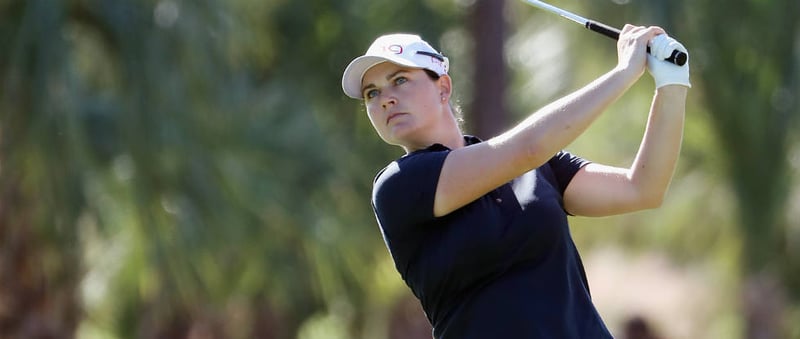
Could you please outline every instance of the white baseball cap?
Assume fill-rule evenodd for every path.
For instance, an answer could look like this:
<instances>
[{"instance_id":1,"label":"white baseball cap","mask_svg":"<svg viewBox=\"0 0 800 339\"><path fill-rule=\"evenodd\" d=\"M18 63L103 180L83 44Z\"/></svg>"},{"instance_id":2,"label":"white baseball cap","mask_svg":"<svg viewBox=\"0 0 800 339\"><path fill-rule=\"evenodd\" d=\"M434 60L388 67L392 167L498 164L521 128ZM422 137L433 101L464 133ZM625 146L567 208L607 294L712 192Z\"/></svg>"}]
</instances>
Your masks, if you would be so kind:
<instances>
[{"instance_id":1,"label":"white baseball cap","mask_svg":"<svg viewBox=\"0 0 800 339\"><path fill-rule=\"evenodd\" d=\"M375 40L364 55L356 58L345 69L342 79L342 87L345 94L352 98L363 99L361 89L363 77L367 70L380 63L387 61L403 66L430 70L441 76L447 74L449 66L449 60L438 52L426 42L417 35L397 33L380 36Z\"/></svg>"}]
</instances>

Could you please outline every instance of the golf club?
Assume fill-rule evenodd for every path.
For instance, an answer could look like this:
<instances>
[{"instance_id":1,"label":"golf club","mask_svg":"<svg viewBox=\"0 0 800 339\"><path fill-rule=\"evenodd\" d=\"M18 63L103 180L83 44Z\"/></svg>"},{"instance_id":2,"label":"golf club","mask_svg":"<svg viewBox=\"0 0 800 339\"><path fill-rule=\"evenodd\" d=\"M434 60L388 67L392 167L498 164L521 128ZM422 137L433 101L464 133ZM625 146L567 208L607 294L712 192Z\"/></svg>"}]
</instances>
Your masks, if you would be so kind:
<instances>
[{"instance_id":1,"label":"golf club","mask_svg":"<svg viewBox=\"0 0 800 339\"><path fill-rule=\"evenodd\" d=\"M559 8L538 0L522 0L525 2L533 6L559 15L565 18L578 23L582 25L588 29L606 36L612 39L619 40L620 30L610 26L583 17L565 10ZM670 56L664 60L682 67L687 61L687 57L686 53L677 50L673 50ZM649 45L647 51L649 54Z\"/></svg>"}]
</instances>

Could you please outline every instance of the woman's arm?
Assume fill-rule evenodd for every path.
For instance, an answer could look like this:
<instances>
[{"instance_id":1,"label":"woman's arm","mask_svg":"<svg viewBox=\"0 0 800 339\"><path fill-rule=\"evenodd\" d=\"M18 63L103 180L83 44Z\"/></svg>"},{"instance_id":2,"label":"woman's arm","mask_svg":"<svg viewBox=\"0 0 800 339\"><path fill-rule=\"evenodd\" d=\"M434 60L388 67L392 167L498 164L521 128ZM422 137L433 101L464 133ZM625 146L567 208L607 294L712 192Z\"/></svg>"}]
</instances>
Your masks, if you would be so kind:
<instances>
[{"instance_id":1,"label":"woman's arm","mask_svg":"<svg viewBox=\"0 0 800 339\"><path fill-rule=\"evenodd\" d=\"M645 47L648 41L658 34L662 34L663 30L657 27L636 27L627 25L623 28L618 45L618 64L614 69L579 90L544 107L510 130L486 142L454 150L448 156L444 163L437 186L433 215L443 216L471 202L495 188L528 171L540 166L580 135L604 110L624 93L644 73L645 57Z\"/></svg>"},{"instance_id":2,"label":"woman's arm","mask_svg":"<svg viewBox=\"0 0 800 339\"><path fill-rule=\"evenodd\" d=\"M604 216L657 207L661 205L675 169L680 150L683 132L685 109L685 101L688 88L680 85L663 86L657 90L652 103L646 129L639 150L631 167L627 169L594 164L590 164L583 168L573 177L564 194L565 209L572 214L588 216Z\"/></svg>"}]
</instances>

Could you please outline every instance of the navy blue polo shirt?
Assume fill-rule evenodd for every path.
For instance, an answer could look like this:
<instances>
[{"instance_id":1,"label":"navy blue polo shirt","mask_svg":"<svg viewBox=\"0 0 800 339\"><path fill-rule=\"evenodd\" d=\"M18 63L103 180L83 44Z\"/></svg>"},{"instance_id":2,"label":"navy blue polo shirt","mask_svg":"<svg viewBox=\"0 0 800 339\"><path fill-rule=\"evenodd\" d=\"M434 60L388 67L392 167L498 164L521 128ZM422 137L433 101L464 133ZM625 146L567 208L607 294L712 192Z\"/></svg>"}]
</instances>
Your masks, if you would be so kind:
<instances>
[{"instance_id":1,"label":"navy blue polo shirt","mask_svg":"<svg viewBox=\"0 0 800 339\"><path fill-rule=\"evenodd\" d=\"M402 278L419 300L433 328L433 337L449 339L492 338L613 338L592 303L582 262L570 234L562 197L565 189L572 178L588 161L562 151L538 168L524 174L465 206L443 217L433 217L434 195L444 160L450 151L447 147L437 144L426 149L410 153L391 163L376 176L373 189L372 204L386 245ZM468 144L480 142L476 137L465 137Z\"/></svg>"}]
</instances>

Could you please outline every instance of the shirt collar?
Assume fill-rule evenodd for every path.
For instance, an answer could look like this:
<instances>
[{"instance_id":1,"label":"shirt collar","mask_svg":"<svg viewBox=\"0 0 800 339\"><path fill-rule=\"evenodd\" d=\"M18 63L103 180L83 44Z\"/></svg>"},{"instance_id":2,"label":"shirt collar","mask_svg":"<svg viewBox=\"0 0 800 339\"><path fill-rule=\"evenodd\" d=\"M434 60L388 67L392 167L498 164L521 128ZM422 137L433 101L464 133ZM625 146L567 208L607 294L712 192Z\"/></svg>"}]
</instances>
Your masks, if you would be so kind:
<instances>
[{"instance_id":1,"label":"shirt collar","mask_svg":"<svg viewBox=\"0 0 800 339\"><path fill-rule=\"evenodd\" d=\"M431 145L426 148L414 151L406 155L411 155L419 153L428 152L451 151L449 147L439 143L434 143L436 144ZM469 135L463 135L466 147L467 146L479 143L483 141L479 138L475 136Z\"/></svg>"}]
</instances>

